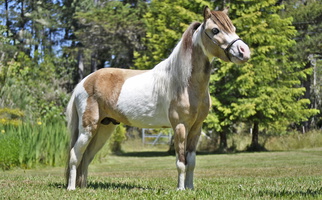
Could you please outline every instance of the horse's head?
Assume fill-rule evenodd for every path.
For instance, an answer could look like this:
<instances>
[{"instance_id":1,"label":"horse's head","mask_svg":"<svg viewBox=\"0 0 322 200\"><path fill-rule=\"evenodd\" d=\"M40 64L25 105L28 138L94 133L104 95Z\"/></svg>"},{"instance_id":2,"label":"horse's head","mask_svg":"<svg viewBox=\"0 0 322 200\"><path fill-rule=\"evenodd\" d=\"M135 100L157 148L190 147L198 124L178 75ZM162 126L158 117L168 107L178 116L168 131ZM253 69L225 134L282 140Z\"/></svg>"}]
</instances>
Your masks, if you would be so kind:
<instances>
[{"instance_id":1,"label":"horse's head","mask_svg":"<svg viewBox=\"0 0 322 200\"><path fill-rule=\"evenodd\" d=\"M204 12L203 32L202 37L202 42L208 57L210 58L217 57L225 61L230 61L236 64L240 64L244 63L248 61L250 57L250 51L248 46L240 39L236 33L235 34L236 29L227 15L228 9L226 9L223 11L212 11L207 7L205 7Z\"/></svg>"}]
</instances>

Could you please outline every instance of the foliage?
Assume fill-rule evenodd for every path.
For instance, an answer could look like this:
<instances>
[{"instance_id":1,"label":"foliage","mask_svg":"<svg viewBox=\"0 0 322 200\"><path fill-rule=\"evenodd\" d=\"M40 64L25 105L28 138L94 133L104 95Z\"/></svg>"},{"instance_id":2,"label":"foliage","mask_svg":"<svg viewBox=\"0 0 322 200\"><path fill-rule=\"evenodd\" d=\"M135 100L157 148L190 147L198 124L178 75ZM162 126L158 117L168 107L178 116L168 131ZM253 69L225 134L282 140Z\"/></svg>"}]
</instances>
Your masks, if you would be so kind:
<instances>
[{"instance_id":1,"label":"foliage","mask_svg":"<svg viewBox=\"0 0 322 200\"><path fill-rule=\"evenodd\" d=\"M84 56L84 66L91 66L91 68L87 67L86 74L104 67L130 68L133 64L133 51L138 50L142 48L141 39L143 37L145 28L141 20L142 15L145 11L146 3L138 0L136 4L131 4L119 1L110 1L92 8L90 12L76 12L76 18L79 25L80 25L75 34L77 38L79 49Z\"/></svg>"},{"instance_id":2,"label":"foliage","mask_svg":"<svg viewBox=\"0 0 322 200\"><path fill-rule=\"evenodd\" d=\"M11 61L4 67L5 69L2 81L4 83L0 88L0 105L14 108L18 108L28 114L27 118L31 119L31 118L35 119L40 118L55 120L62 120L64 107L67 103L68 97L65 90L61 87L64 82L64 79L68 78L68 74L60 78L60 74L55 67L54 59L46 56L46 60L39 65L35 63L27 56L23 53L20 53L17 58L18 61Z\"/></svg>"},{"instance_id":3,"label":"foliage","mask_svg":"<svg viewBox=\"0 0 322 200\"><path fill-rule=\"evenodd\" d=\"M139 69L150 69L163 60L169 56L179 39L181 38L182 34L188 26L188 25L194 21L202 21L202 10L204 6L210 4L206 1L200 0L196 1L180 0L181 1L161 0L155 0L150 3L147 13L144 15L143 19L146 25L146 36L144 42L147 50L141 51L136 51L134 55L135 59L135 67Z\"/></svg>"},{"instance_id":4,"label":"foliage","mask_svg":"<svg viewBox=\"0 0 322 200\"><path fill-rule=\"evenodd\" d=\"M259 124L267 129L271 128L273 123L280 126L273 126L277 128L276 132L283 130L289 125L293 123L298 123L306 120L312 115L317 114L317 110L313 109L308 109L309 100L299 98L305 93L305 88L300 87L300 80L306 78L311 71L303 69L303 65L290 59L289 48L293 46L295 42L292 38L295 36L296 32L293 26L291 26L292 18L286 18L282 19L277 13L284 6L277 6L275 0L269 1L238 1L230 4L231 8L230 16L233 20L234 25L237 27L237 34L250 46L252 54L251 60L246 64L242 66L236 66L230 63L220 63L220 66L211 78L211 84L210 89L213 102L213 111L207 119L207 124L208 128L214 127L217 131L224 131L231 127L238 121L242 121Z\"/></svg>"},{"instance_id":5,"label":"foliage","mask_svg":"<svg viewBox=\"0 0 322 200\"><path fill-rule=\"evenodd\" d=\"M322 5L320 1L310 0L306 1L290 0L285 0L281 2L285 5L285 10L279 14L284 17L293 17L293 24L297 30L297 34L295 38L296 44L290 50L292 54L293 59L306 64L306 68L310 68L314 71L307 80L302 80L302 84L306 87L305 97L311 100L310 108L320 109L320 114L315 116L311 118L307 124L306 123L307 128L316 128L321 127L322 121L321 122L322 107L322 103L321 99L322 91L321 85L322 79L321 80L322 74L321 68L322 64L322 48L321 43L322 37L321 33L322 23L322 12L321 14Z\"/></svg>"},{"instance_id":6,"label":"foliage","mask_svg":"<svg viewBox=\"0 0 322 200\"><path fill-rule=\"evenodd\" d=\"M126 139L125 132L126 134L126 128L122 125L118 125L115 130L111 137L110 138L108 144L109 142L109 145L111 152L117 154L122 152L121 146L122 142Z\"/></svg>"},{"instance_id":7,"label":"foliage","mask_svg":"<svg viewBox=\"0 0 322 200\"><path fill-rule=\"evenodd\" d=\"M202 0L193 1L183 0L176 1L162 0L147 1L143 0L106 1L80 0L67 0L25 1L5 0L0 2L1 10L0 19L0 126L24 126L20 123L30 120L35 125L39 119L52 123L62 123L64 112L69 96L66 91L71 92L74 85L85 75L102 67L115 67L149 69L169 55L188 25L194 21L202 21L202 10L205 5L221 10L227 2L230 7L230 16L237 28L237 33L252 49L252 58L248 64L241 66L214 61L214 74L211 78L210 90L212 94L213 109L207 120L204 128L216 134L235 132L236 123L243 122L249 127L258 124L260 132L275 133L287 133L290 126L294 127L311 117L309 123L316 127L321 126L321 113L317 116L317 109L322 109L321 92L321 21L321 2L312 0L303 1L299 0L235 1L214 0L210 2ZM16 136L6 138L14 143ZM34 139L29 134L30 140Z\"/></svg>"},{"instance_id":8,"label":"foliage","mask_svg":"<svg viewBox=\"0 0 322 200\"><path fill-rule=\"evenodd\" d=\"M24 123L18 126L8 125L0 125L1 134L0 143L3 150L0 155L0 163L3 169L9 169L15 166L26 168L34 167L40 164L42 165L59 166L65 164L66 158L66 149L69 143L68 140L69 140L65 125L64 123L58 122L53 123L51 122L46 123L46 122L39 121L35 124L31 123Z\"/></svg>"},{"instance_id":9,"label":"foliage","mask_svg":"<svg viewBox=\"0 0 322 200\"><path fill-rule=\"evenodd\" d=\"M24 113L18 109L2 108L0 108L0 124L5 125L17 125L21 124L21 120L20 118L24 116Z\"/></svg>"}]
</instances>

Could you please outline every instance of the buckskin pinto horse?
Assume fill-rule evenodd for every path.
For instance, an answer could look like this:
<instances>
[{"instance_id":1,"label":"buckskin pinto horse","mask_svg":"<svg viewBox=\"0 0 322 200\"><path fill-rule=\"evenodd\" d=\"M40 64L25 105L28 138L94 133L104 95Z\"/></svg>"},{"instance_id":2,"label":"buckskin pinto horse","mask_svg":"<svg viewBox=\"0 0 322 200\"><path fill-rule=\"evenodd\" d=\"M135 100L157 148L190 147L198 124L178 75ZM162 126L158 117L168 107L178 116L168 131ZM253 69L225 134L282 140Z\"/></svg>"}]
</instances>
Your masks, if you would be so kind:
<instances>
[{"instance_id":1,"label":"buckskin pinto horse","mask_svg":"<svg viewBox=\"0 0 322 200\"><path fill-rule=\"evenodd\" d=\"M172 127L174 131L174 140L176 156L176 165L178 173L178 190L193 189L193 177L195 165L196 147L201 132L202 124L209 111L211 104L208 87L211 71L211 62L215 57L238 64L244 63L250 59L250 48L239 38L232 23L227 14L227 8L223 11L212 11L206 6L203 13L204 19L203 23L195 22L190 25L184 33L181 39L169 57L150 70L135 70L106 68L97 71L84 78L76 87L67 107L68 126L71 133L71 145L69 151L69 157L66 174L68 190L74 190L76 186L86 187L87 181L88 166L97 152L101 149L116 127L120 123L132 126L148 128Z\"/></svg>"}]
</instances>

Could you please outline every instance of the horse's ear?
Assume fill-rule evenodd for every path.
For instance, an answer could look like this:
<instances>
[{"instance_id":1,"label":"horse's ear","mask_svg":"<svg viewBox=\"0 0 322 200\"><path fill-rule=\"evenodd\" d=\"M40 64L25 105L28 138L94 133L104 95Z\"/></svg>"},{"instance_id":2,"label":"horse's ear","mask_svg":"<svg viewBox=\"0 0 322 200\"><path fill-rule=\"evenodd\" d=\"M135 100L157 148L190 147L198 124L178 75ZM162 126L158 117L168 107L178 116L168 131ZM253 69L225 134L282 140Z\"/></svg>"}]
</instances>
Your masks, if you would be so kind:
<instances>
[{"instance_id":1,"label":"horse's ear","mask_svg":"<svg viewBox=\"0 0 322 200\"><path fill-rule=\"evenodd\" d=\"M203 14L204 18L204 22L211 17L211 11L208 6L205 6L204 9Z\"/></svg>"},{"instance_id":2,"label":"horse's ear","mask_svg":"<svg viewBox=\"0 0 322 200\"><path fill-rule=\"evenodd\" d=\"M227 15L228 15L229 11L229 6L228 6L224 8L223 12Z\"/></svg>"}]
</instances>

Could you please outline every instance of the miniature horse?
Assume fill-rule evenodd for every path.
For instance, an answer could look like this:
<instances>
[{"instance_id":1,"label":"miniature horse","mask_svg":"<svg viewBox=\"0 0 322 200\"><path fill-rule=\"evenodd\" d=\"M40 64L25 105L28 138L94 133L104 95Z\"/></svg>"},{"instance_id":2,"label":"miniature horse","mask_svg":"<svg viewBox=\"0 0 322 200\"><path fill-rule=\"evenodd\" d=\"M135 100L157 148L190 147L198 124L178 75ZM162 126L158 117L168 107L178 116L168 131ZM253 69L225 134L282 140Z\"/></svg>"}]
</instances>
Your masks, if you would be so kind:
<instances>
[{"instance_id":1,"label":"miniature horse","mask_svg":"<svg viewBox=\"0 0 322 200\"><path fill-rule=\"evenodd\" d=\"M69 157L66 176L68 184L68 190L74 190L76 186L85 187L87 183L88 166L97 152L101 149L116 127L120 123L131 126L150 128L172 127L175 135L174 139L176 155L176 164L178 172L178 182L177 189L182 191L186 188L193 189L193 175L195 166L196 146L201 132L202 124L208 113L211 104L208 87L211 71L211 61L216 57L228 62L239 64L245 63L250 57L249 47L241 40L235 32L235 28L227 15L227 10L221 11L212 11L205 6L203 23L193 22L184 33L181 39L169 57L157 65L150 71L105 68L97 71L84 78L76 87L69 102L67 109L68 126L71 133L71 145L69 151Z\"/></svg>"}]
</instances>

